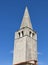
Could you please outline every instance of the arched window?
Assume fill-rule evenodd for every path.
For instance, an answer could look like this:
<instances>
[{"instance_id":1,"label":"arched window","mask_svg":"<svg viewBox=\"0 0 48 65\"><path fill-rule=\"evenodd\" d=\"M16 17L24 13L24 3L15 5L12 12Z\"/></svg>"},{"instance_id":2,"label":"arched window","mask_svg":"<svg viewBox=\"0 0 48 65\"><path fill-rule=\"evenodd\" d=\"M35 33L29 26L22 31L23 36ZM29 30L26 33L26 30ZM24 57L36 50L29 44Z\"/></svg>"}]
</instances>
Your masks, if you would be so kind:
<instances>
[{"instance_id":1,"label":"arched window","mask_svg":"<svg viewBox=\"0 0 48 65\"><path fill-rule=\"evenodd\" d=\"M32 32L30 30L29 35L31 38L32 36Z\"/></svg>"},{"instance_id":2,"label":"arched window","mask_svg":"<svg viewBox=\"0 0 48 65\"><path fill-rule=\"evenodd\" d=\"M34 33L32 33L32 36L34 36Z\"/></svg>"},{"instance_id":3,"label":"arched window","mask_svg":"<svg viewBox=\"0 0 48 65\"><path fill-rule=\"evenodd\" d=\"M24 32L22 30L22 36L24 36Z\"/></svg>"},{"instance_id":4,"label":"arched window","mask_svg":"<svg viewBox=\"0 0 48 65\"><path fill-rule=\"evenodd\" d=\"M20 38L20 31L18 34Z\"/></svg>"},{"instance_id":5,"label":"arched window","mask_svg":"<svg viewBox=\"0 0 48 65\"><path fill-rule=\"evenodd\" d=\"M23 37L24 36L24 32L22 31L18 33L19 37Z\"/></svg>"}]
</instances>

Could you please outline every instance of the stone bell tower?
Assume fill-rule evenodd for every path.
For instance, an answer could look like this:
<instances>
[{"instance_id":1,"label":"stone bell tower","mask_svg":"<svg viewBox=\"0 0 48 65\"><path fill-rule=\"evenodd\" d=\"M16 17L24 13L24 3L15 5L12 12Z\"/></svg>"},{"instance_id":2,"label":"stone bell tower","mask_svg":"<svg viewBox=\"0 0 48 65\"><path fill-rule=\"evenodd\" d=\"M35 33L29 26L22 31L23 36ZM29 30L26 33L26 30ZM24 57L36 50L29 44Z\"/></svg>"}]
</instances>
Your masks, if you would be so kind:
<instances>
[{"instance_id":1,"label":"stone bell tower","mask_svg":"<svg viewBox=\"0 0 48 65\"><path fill-rule=\"evenodd\" d=\"M13 60L13 65L37 65L37 34L33 29L32 27L30 18L27 7L26 6L25 12L23 17L22 22L20 29L16 32L15 33L14 46Z\"/></svg>"}]
</instances>

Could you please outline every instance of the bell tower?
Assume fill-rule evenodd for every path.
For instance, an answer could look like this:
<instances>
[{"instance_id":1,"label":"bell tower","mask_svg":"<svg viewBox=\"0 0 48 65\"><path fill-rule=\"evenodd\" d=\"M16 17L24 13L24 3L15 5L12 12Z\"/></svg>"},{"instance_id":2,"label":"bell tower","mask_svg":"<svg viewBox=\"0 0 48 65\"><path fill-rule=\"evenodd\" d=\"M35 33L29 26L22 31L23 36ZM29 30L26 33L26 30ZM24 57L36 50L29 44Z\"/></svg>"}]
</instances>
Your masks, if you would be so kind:
<instances>
[{"instance_id":1,"label":"bell tower","mask_svg":"<svg viewBox=\"0 0 48 65\"><path fill-rule=\"evenodd\" d=\"M38 61L37 56L37 34L33 29L33 27L32 27L30 18L27 7L25 9L24 15L22 20L22 24L21 25L20 30L19 30L16 32L15 33L14 46L13 60L13 65L37 65L37 59Z\"/></svg>"}]
</instances>

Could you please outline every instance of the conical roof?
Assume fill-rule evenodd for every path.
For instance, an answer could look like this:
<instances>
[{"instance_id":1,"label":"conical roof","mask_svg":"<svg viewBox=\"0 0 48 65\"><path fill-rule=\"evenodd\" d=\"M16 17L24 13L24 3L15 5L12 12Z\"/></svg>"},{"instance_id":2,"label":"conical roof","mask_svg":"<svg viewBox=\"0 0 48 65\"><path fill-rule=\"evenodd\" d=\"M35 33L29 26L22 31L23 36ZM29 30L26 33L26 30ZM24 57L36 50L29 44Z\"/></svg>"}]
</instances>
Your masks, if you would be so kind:
<instances>
[{"instance_id":1,"label":"conical roof","mask_svg":"<svg viewBox=\"0 0 48 65\"><path fill-rule=\"evenodd\" d=\"M22 23L20 28L27 27L31 28L32 30L32 26L31 23L30 18L27 7L26 6L23 18Z\"/></svg>"}]
</instances>

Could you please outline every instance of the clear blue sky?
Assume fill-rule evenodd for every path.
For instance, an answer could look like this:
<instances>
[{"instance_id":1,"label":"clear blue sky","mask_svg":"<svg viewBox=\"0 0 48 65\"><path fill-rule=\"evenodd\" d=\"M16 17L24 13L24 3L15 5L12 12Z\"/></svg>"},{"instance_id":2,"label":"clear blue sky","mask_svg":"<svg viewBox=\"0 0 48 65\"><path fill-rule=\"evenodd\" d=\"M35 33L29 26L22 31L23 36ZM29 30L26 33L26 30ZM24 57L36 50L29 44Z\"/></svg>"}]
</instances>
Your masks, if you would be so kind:
<instances>
[{"instance_id":1,"label":"clear blue sky","mask_svg":"<svg viewBox=\"0 0 48 65\"><path fill-rule=\"evenodd\" d=\"M34 30L36 30L38 35L38 59L39 65L48 65L48 0L0 0L0 65L12 65L13 57L12 51L14 46L14 36L15 30L16 32L19 28L21 23L25 8L27 5L29 12L30 16Z\"/></svg>"}]
</instances>

